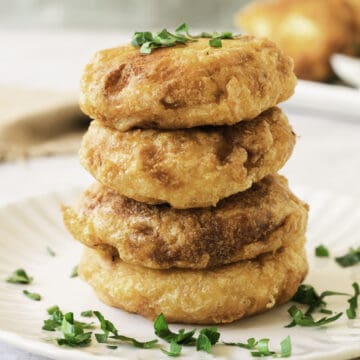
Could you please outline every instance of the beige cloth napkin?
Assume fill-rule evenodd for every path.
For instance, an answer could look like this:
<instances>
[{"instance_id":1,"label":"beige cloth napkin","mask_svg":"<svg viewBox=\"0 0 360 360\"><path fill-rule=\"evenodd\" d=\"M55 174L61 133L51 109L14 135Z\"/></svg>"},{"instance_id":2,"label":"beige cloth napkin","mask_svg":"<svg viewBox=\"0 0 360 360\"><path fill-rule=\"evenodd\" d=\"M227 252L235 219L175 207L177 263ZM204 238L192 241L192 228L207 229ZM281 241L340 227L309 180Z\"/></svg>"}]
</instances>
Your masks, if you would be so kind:
<instances>
[{"instance_id":1,"label":"beige cloth napkin","mask_svg":"<svg viewBox=\"0 0 360 360\"><path fill-rule=\"evenodd\" d=\"M82 114L79 108L77 101L78 96L75 94L68 94L44 91L37 91L12 87L0 87L0 161L16 160L34 156L60 154L74 152L78 150L82 134L84 133L89 123L89 118Z\"/></svg>"}]
</instances>

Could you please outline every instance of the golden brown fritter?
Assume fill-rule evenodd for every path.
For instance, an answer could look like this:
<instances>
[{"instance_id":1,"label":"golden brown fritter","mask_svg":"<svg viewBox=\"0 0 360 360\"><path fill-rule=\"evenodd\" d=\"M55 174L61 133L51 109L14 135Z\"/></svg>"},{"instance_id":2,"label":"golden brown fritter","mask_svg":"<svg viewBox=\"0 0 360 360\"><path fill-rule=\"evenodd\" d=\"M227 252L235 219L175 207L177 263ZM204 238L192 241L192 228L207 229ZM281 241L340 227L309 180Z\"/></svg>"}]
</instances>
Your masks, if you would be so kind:
<instances>
[{"instance_id":1,"label":"golden brown fritter","mask_svg":"<svg viewBox=\"0 0 360 360\"><path fill-rule=\"evenodd\" d=\"M111 306L118 307L130 312L138 313L148 318L153 319L162 312L169 322L208 324L217 323L228 323L244 317L270 310L276 305L288 301L294 294L307 273L308 267L303 245L304 237L294 238L290 245L273 254L268 254L250 261L244 261L210 270L182 270L178 269L164 270L155 270L125 263L118 259L114 261L110 257L95 250L87 249L84 253L79 268L79 275L92 286L100 299Z\"/></svg>"},{"instance_id":2,"label":"golden brown fritter","mask_svg":"<svg viewBox=\"0 0 360 360\"><path fill-rule=\"evenodd\" d=\"M245 259L251 259L263 253L275 251L282 246L287 246L295 239L305 234L307 219L307 206L294 196L288 188L286 179L275 174L264 179L245 192L239 193L221 201L216 208L177 210L165 205L148 205L126 198L99 184L94 184L89 190L85 191L74 208L64 207L63 212L65 225L75 238L90 247L104 249L115 257L119 256L125 262L156 269L164 269L174 267L200 269L223 265Z\"/></svg>"},{"instance_id":3,"label":"golden brown fritter","mask_svg":"<svg viewBox=\"0 0 360 360\"><path fill-rule=\"evenodd\" d=\"M354 45L360 34L360 27L359 0L271 0L253 2L242 10L238 15L236 19L237 24L251 34L263 37L267 37L276 42L284 52L292 57L295 62L295 73L299 78L311 80L326 80L331 76L332 72L329 61L331 55L338 52L343 53L354 53Z\"/></svg>"},{"instance_id":4,"label":"golden brown fritter","mask_svg":"<svg viewBox=\"0 0 360 360\"><path fill-rule=\"evenodd\" d=\"M285 115L277 108L272 108L253 120L240 123L234 126L197 128L181 130L158 130L154 129L132 130L124 133L104 126L97 122L93 122L83 140L80 152L81 163L98 181L123 195L139 201L152 204L166 202L177 208L191 208L215 205L221 199L248 188L255 182L270 174L277 172L285 163L291 154L295 143L295 137Z\"/></svg>"},{"instance_id":5,"label":"golden brown fritter","mask_svg":"<svg viewBox=\"0 0 360 360\"><path fill-rule=\"evenodd\" d=\"M360 56L360 0L344 0L348 5L350 7L355 24L354 29L355 27L355 39L356 37L355 44L355 49L354 51L355 55Z\"/></svg>"},{"instance_id":6,"label":"golden brown fritter","mask_svg":"<svg viewBox=\"0 0 360 360\"><path fill-rule=\"evenodd\" d=\"M234 40L222 40L222 48L209 47L208 38L184 45L155 50L151 55L141 55L139 49L131 46L125 46L99 51L85 68L81 83L80 105L83 111L91 117L121 131L133 128L157 128L171 129L186 128L204 125L231 125L245 119L252 119L267 109L292 96L296 80L293 71L293 61L281 52L275 44L268 40L255 38L250 36L242 36Z\"/></svg>"}]
</instances>

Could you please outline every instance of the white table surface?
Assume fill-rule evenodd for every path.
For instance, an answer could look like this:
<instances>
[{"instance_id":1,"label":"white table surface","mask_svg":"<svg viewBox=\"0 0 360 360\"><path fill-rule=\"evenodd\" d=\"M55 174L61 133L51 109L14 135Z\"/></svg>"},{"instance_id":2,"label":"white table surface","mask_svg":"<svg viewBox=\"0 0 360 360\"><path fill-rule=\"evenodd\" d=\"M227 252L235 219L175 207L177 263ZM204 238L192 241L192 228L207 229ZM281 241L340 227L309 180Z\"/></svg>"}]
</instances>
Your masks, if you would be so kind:
<instances>
[{"instance_id":1,"label":"white table surface","mask_svg":"<svg viewBox=\"0 0 360 360\"><path fill-rule=\"evenodd\" d=\"M290 106L287 112L298 138L297 145L293 155L281 172L289 178L290 184L302 185L360 197L360 91L359 93L359 117L357 122L353 116L351 121L341 116L330 118L326 115L312 114L298 109L294 111ZM0 53L0 84L17 84L33 87L77 91L79 75L84 64L96 49L117 45L127 37L120 34L102 34L73 32L46 34L35 32L12 32L0 30L0 41L3 49ZM0 164L0 205L26 197L74 186L85 186L93 180L80 166L76 155L33 159L25 162L17 162ZM6 344L0 343L0 360L43 360L44 358L24 352Z\"/></svg>"}]
</instances>

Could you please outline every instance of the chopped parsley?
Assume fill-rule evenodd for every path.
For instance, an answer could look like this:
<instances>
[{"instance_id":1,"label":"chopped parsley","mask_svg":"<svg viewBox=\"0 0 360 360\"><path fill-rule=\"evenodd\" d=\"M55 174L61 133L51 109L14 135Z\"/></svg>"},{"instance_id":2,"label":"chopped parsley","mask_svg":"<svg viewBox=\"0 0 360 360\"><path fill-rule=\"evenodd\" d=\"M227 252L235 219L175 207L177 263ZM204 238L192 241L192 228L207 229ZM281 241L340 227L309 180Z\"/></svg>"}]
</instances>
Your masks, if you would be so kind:
<instances>
[{"instance_id":1,"label":"chopped parsley","mask_svg":"<svg viewBox=\"0 0 360 360\"><path fill-rule=\"evenodd\" d=\"M330 253L328 249L323 245L320 245L315 248L315 255L318 257L329 257L330 255Z\"/></svg>"},{"instance_id":2,"label":"chopped parsley","mask_svg":"<svg viewBox=\"0 0 360 360\"><path fill-rule=\"evenodd\" d=\"M180 329L178 333L176 333L170 330L168 324L164 315L160 314L156 319L154 323L154 330L156 335L169 343L174 343L178 345L196 346L197 351L204 351L210 353L212 346L216 344L220 337L220 333L218 332L216 327L205 328L201 329L198 337L194 338L195 330L187 331L186 333L185 329ZM173 346L174 350L176 347L176 352L181 352L181 348ZM179 356L177 355L168 355L171 356Z\"/></svg>"},{"instance_id":3,"label":"chopped parsley","mask_svg":"<svg viewBox=\"0 0 360 360\"><path fill-rule=\"evenodd\" d=\"M218 341L220 337L220 333L218 332L216 327L212 327L210 328L205 328L200 330L200 333L196 341L196 350L199 351L201 350L207 352L207 353L211 353L211 349L213 345L215 345Z\"/></svg>"},{"instance_id":4,"label":"chopped parsley","mask_svg":"<svg viewBox=\"0 0 360 360\"><path fill-rule=\"evenodd\" d=\"M200 333L196 341L196 350L199 351L204 351L208 353L211 353L211 349L212 345L209 338L204 334L202 334Z\"/></svg>"},{"instance_id":5,"label":"chopped parsley","mask_svg":"<svg viewBox=\"0 0 360 360\"><path fill-rule=\"evenodd\" d=\"M134 338L129 337L122 335L114 335L109 337L112 339L117 340L118 340L132 344L134 347L138 348L147 349L151 349L157 346L158 340L156 339L144 342L139 341Z\"/></svg>"},{"instance_id":6,"label":"chopped parsley","mask_svg":"<svg viewBox=\"0 0 360 360\"><path fill-rule=\"evenodd\" d=\"M359 284L356 282L355 281L352 285L352 286L354 290L354 296L353 296L348 300L349 306L349 307L346 311L347 316L349 319L353 319L356 318L356 311L358 307L358 298L360 294Z\"/></svg>"},{"instance_id":7,"label":"chopped parsley","mask_svg":"<svg viewBox=\"0 0 360 360\"><path fill-rule=\"evenodd\" d=\"M56 255L56 254L48 245L46 248L47 252L50 256L55 257Z\"/></svg>"},{"instance_id":8,"label":"chopped parsley","mask_svg":"<svg viewBox=\"0 0 360 360\"><path fill-rule=\"evenodd\" d=\"M30 292L27 290L23 290L23 294L29 298L30 299L36 301L40 301L41 299L41 295L37 293Z\"/></svg>"},{"instance_id":9,"label":"chopped parsley","mask_svg":"<svg viewBox=\"0 0 360 360\"><path fill-rule=\"evenodd\" d=\"M235 342L230 343L224 342L225 345L231 346L235 346L246 349L250 350L255 349L256 344L257 346L257 340L256 342L255 338L249 338L248 340L247 338L247 343L240 343L242 342L234 343Z\"/></svg>"},{"instance_id":10,"label":"chopped parsley","mask_svg":"<svg viewBox=\"0 0 360 360\"><path fill-rule=\"evenodd\" d=\"M289 328L294 326L315 327L324 326L330 323L335 321L341 317L343 313L342 312L335 315L331 317L324 317L316 321L313 318L311 314L303 313L301 309L299 309L296 305L292 305L288 310L288 312L292 319L292 322L286 326L285 327Z\"/></svg>"},{"instance_id":11,"label":"chopped parsley","mask_svg":"<svg viewBox=\"0 0 360 360\"><path fill-rule=\"evenodd\" d=\"M99 311L94 311L94 315L96 316L99 321L101 330L103 330L103 334L95 334L97 341L101 343L106 343L108 339L109 333L116 335L118 334L117 330L113 323L106 319L104 317Z\"/></svg>"},{"instance_id":12,"label":"chopped parsley","mask_svg":"<svg viewBox=\"0 0 360 360\"><path fill-rule=\"evenodd\" d=\"M309 305L309 306L305 314L308 315L312 314L316 310L320 308L320 311L326 307L326 302L324 301L324 297L337 295L342 296L351 296L348 294L339 292L329 291L324 291L319 296L314 287L310 285L303 284L299 286L297 291L293 297L292 300L301 304ZM329 313L326 310L325 313Z\"/></svg>"},{"instance_id":13,"label":"chopped parsley","mask_svg":"<svg viewBox=\"0 0 360 360\"><path fill-rule=\"evenodd\" d=\"M64 337L56 339L59 346L60 345L64 345L72 347L84 347L90 345L91 341L92 332L85 332L84 329L87 328L83 326L82 323L76 322L74 320L73 313L70 312L65 314L64 313L60 329Z\"/></svg>"},{"instance_id":14,"label":"chopped parsley","mask_svg":"<svg viewBox=\"0 0 360 360\"><path fill-rule=\"evenodd\" d=\"M196 339L192 336L195 334L195 330L187 331L186 333L184 329L180 329L178 333L175 333L170 330L167 322L164 315L161 313L156 319L154 323L154 330L156 335L160 338L168 342L169 343L174 342L178 344L185 345L195 345Z\"/></svg>"},{"instance_id":15,"label":"chopped parsley","mask_svg":"<svg viewBox=\"0 0 360 360\"><path fill-rule=\"evenodd\" d=\"M113 350L117 349L118 347L119 346L111 345L107 345L106 348Z\"/></svg>"},{"instance_id":16,"label":"chopped parsley","mask_svg":"<svg viewBox=\"0 0 360 360\"><path fill-rule=\"evenodd\" d=\"M180 356L182 350L182 346L178 344L174 341L171 341L170 343L169 350L167 350L163 348L161 348L161 351L167 355L171 357L176 357Z\"/></svg>"},{"instance_id":17,"label":"chopped parsley","mask_svg":"<svg viewBox=\"0 0 360 360\"><path fill-rule=\"evenodd\" d=\"M264 338L257 341L255 338L249 338L245 344L240 342L236 343L228 343L224 342L225 345L236 346L244 349L251 350L251 355L254 357L258 357L271 356L279 358L283 358L291 356L292 349L290 336L288 336L283 340L282 340L280 344L281 350L279 354L274 351L269 350L269 339Z\"/></svg>"},{"instance_id":18,"label":"chopped parsley","mask_svg":"<svg viewBox=\"0 0 360 360\"><path fill-rule=\"evenodd\" d=\"M209 46L218 48L222 47L222 39L232 39L236 36L233 36L232 32L223 32L221 33L215 32L211 34L203 32L199 35L190 35L188 25L183 23L172 33L165 29L155 34L148 31L142 32L135 32L132 39L131 44L135 47L140 47L140 54L150 54L154 49L175 46L179 44L186 44L186 43L198 41L199 38L209 38Z\"/></svg>"},{"instance_id":19,"label":"chopped parsley","mask_svg":"<svg viewBox=\"0 0 360 360\"><path fill-rule=\"evenodd\" d=\"M70 276L70 278L73 278L78 276L78 267L76 264L72 270Z\"/></svg>"},{"instance_id":20,"label":"chopped parsley","mask_svg":"<svg viewBox=\"0 0 360 360\"><path fill-rule=\"evenodd\" d=\"M342 267L349 267L358 264L360 261L360 247L356 249L350 248L348 252L342 256L338 257L335 258L335 261Z\"/></svg>"},{"instance_id":21,"label":"chopped parsley","mask_svg":"<svg viewBox=\"0 0 360 360\"><path fill-rule=\"evenodd\" d=\"M53 305L55 306L52 306L47 309L47 313L50 315L52 315L55 311L59 311L60 310L58 305Z\"/></svg>"},{"instance_id":22,"label":"chopped parsley","mask_svg":"<svg viewBox=\"0 0 360 360\"><path fill-rule=\"evenodd\" d=\"M258 351L252 351L251 354L253 357L257 357L270 356L274 355L276 353L274 351L270 351L269 348L269 339L263 338L265 339L260 339L255 346L255 349Z\"/></svg>"},{"instance_id":23,"label":"chopped parsley","mask_svg":"<svg viewBox=\"0 0 360 360\"><path fill-rule=\"evenodd\" d=\"M60 329L61 328L64 315L63 313L57 305L55 305L47 309L48 314L50 315L49 319L45 320L44 321L42 329L48 331L55 331ZM74 321L74 324L80 326L84 329L88 329L93 328L93 323L88 323L76 321Z\"/></svg>"},{"instance_id":24,"label":"chopped parsley","mask_svg":"<svg viewBox=\"0 0 360 360\"><path fill-rule=\"evenodd\" d=\"M131 343L134 347L146 349L154 348L157 344L158 341L156 339L145 342L141 342L133 338L121 335L119 335L117 330L113 323L106 319L104 317L99 311L94 311L94 315L99 319L100 326L104 333L99 333L95 334L96 340L100 343L107 343L109 338L113 341L116 340L123 342ZM109 336L110 333L114 335Z\"/></svg>"},{"instance_id":25,"label":"chopped parsley","mask_svg":"<svg viewBox=\"0 0 360 360\"><path fill-rule=\"evenodd\" d=\"M80 315L84 317L91 317L95 314L94 313L92 310L89 310L85 311L81 312L81 313Z\"/></svg>"},{"instance_id":26,"label":"chopped parsley","mask_svg":"<svg viewBox=\"0 0 360 360\"><path fill-rule=\"evenodd\" d=\"M281 357L283 358L290 357L292 353L292 347L291 340L290 336L288 336L283 340L282 340L280 344L281 350L280 358ZM279 357L278 355L277 357Z\"/></svg>"},{"instance_id":27,"label":"chopped parsley","mask_svg":"<svg viewBox=\"0 0 360 360\"><path fill-rule=\"evenodd\" d=\"M24 269L18 269L14 271L6 280L8 283L19 284L28 284L32 283L33 279L33 278L28 276L28 275Z\"/></svg>"}]
</instances>

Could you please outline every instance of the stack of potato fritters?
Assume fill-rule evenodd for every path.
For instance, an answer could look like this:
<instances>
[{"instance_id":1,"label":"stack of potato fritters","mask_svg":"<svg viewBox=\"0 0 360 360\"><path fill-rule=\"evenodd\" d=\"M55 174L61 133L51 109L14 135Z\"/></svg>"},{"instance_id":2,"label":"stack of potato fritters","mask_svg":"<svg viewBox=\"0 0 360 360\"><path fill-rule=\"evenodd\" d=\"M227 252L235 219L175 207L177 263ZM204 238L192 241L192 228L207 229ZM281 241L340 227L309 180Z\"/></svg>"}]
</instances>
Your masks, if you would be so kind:
<instances>
[{"instance_id":1,"label":"stack of potato fritters","mask_svg":"<svg viewBox=\"0 0 360 360\"><path fill-rule=\"evenodd\" d=\"M276 173L291 155L295 142L295 136L284 114L276 105L292 95L296 81L292 61L270 41L244 36L235 39L223 40L221 48L212 48L205 39L182 46L159 49L148 55L143 55L130 45L98 52L86 68L82 81L81 107L83 111L95 119L84 137L80 152L81 164L99 181L82 194L75 206L63 208L65 224L74 237L87 245L78 272L92 286L103 302L153 319L162 312L170 322L197 323L224 323L267 310L290 299L308 272L304 246L308 207L291 193L284 178Z\"/></svg>"}]
</instances>

